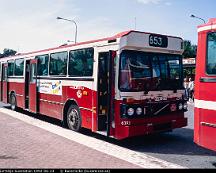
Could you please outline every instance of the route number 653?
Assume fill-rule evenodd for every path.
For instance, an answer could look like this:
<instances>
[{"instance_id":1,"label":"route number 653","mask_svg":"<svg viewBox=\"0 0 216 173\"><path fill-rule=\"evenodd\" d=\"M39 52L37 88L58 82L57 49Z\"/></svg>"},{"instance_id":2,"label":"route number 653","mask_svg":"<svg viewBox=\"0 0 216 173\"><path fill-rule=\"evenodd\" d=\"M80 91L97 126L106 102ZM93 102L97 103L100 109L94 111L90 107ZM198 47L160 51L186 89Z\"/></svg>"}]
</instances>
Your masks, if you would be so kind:
<instances>
[{"instance_id":1,"label":"route number 653","mask_svg":"<svg viewBox=\"0 0 216 173\"><path fill-rule=\"evenodd\" d=\"M162 38L155 36L150 36L149 40L150 44L150 45L161 46L162 44Z\"/></svg>"},{"instance_id":2,"label":"route number 653","mask_svg":"<svg viewBox=\"0 0 216 173\"><path fill-rule=\"evenodd\" d=\"M168 45L168 38L166 36L158 35L151 34L149 37L149 45L155 47L167 47Z\"/></svg>"}]
</instances>

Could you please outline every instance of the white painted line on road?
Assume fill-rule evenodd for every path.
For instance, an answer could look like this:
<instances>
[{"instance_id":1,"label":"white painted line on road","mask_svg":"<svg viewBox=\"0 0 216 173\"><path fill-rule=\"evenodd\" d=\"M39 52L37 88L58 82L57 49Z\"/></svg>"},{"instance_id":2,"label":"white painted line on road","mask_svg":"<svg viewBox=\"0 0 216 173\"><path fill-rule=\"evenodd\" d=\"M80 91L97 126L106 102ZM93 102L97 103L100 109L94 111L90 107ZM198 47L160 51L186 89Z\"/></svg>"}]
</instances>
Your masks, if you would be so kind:
<instances>
[{"instance_id":1,"label":"white painted line on road","mask_svg":"<svg viewBox=\"0 0 216 173\"><path fill-rule=\"evenodd\" d=\"M70 130L42 121L38 119L33 118L24 114L20 113L10 110L4 108L0 108L0 112L10 115L10 116L20 120L27 123L38 127L50 132L78 143L101 152L117 158L131 163L135 165L137 165L143 168L180 168L178 169L186 168L179 165L162 160L148 155L140 152L136 152L132 150L109 143L108 142L99 140Z\"/></svg>"}]
</instances>

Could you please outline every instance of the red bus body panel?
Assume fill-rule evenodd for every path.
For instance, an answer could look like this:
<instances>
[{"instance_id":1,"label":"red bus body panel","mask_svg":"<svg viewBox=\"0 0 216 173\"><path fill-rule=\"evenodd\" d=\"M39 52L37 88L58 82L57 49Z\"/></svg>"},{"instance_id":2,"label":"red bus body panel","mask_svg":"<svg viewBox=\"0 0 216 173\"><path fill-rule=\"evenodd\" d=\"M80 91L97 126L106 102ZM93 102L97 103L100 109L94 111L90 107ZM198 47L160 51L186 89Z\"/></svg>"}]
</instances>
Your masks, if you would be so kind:
<instances>
[{"instance_id":1,"label":"red bus body panel","mask_svg":"<svg viewBox=\"0 0 216 173\"><path fill-rule=\"evenodd\" d=\"M3 101L4 103L8 103L8 82L7 81L3 81Z\"/></svg>"},{"instance_id":2,"label":"red bus body panel","mask_svg":"<svg viewBox=\"0 0 216 173\"><path fill-rule=\"evenodd\" d=\"M2 76L3 78L2 74L2 70L3 72L2 68L3 66L0 62L0 101L2 101L2 91L3 93L2 88Z\"/></svg>"},{"instance_id":3,"label":"red bus body panel","mask_svg":"<svg viewBox=\"0 0 216 173\"><path fill-rule=\"evenodd\" d=\"M62 117L62 112L63 106L62 106L59 104L56 103L60 103L61 97L62 96L56 96L40 93L38 93L38 111L39 109L38 113L49 116L53 118L60 119L61 121ZM33 92L35 91L33 88ZM36 100L35 101L36 103Z\"/></svg>"},{"instance_id":4,"label":"red bus body panel","mask_svg":"<svg viewBox=\"0 0 216 173\"><path fill-rule=\"evenodd\" d=\"M3 94L2 89L2 80L0 80L0 101L2 101L2 92Z\"/></svg>"},{"instance_id":5,"label":"red bus body panel","mask_svg":"<svg viewBox=\"0 0 216 173\"><path fill-rule=\"evenodd\" d=\"M14 91L16 96L17 106L24 109L25 108L24 105L24 99L25 89L25 85L23 81L22 83L18 82L8 82L8 90L9 92ZM24 81L24 79L20 79L22 80Z\"/></svg>"},{"instance_id":6,"label":"red bus body panel","mask_svg":"<svg viewBox=\"0 0 216 173\"><path fill-rule=\"evenodd\" d=\"M36 99L37 95L36 90L37 84L35 83L30 83L29 86L29 108L30 112L38 113L37 112L37 103L36 101L37 97Z\"/></svg>"},{"instance_id":7,"label":"red bus body panel","mask_svg":"<svg viewBox=\"0 0 216 173\"><path fill-rule=\"evenodd\" d=\"M206 73L207 61L206 63L207 55L207 34L210 32L216 32L216 28L212 28L210 27L216 24L216 18L214 19L210 19L209 23L206 24L199 27L198 28L199 33L198 34L198 45L196 65L195 91L195 99L194 122L194 142L199 145L206 148L216 151L216 125L215 128L216 122L216 110L212 110L208 107L213 103L216 103L216 82L206 81L202 81L202 78L209 79L216 79L216 75L209 75Z\"/></svg>"}]
</instances>

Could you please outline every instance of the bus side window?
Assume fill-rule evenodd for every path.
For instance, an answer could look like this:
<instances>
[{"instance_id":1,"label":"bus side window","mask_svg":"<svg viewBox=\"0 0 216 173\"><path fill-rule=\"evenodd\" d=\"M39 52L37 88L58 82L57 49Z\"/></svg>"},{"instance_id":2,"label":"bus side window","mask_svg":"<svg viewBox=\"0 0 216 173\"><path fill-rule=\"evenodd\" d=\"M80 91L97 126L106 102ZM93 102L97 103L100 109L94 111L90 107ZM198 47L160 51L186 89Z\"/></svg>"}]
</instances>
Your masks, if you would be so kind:
<instances>
[{"instance_id":1,"label":"bus side window","mask_svg":"<svg viewBox=\"0 0 216 173\"><path fill-rule=\"evenodd\" d=\"M84 49L74 50L70 51L69 58L69 75L72 76L92 76L93 74L93 65L94 53L94 49L92 48L86 48L88 49Z\"/></svg>"},{"instance_id":2,"label":"bus side window","mask_svg":"<svg viewBox=\"0 0 216 173\"><path fill-rule=\"evenodd\" d=\"M14 61L12 60L13 61L8 61L8 76L13 76L14 74Z\"/></svg>"},{"instance_id":3,"label":"bus side window","mask_svg":"<svg viewBox=\"0 0 216 173\"><path fill-rule=\"evenodd\" d=\"M211 75L216 75L216 32L212 33L209 33L208 36L208 45L207 52L208 50L207 57L207 65L206 70L207 68L207 73Z\"/></svg>"},{"instance_id":4,"label":"bus side window","mask_svg":"<svg viewBox=\"0 0 216 173\"><path fill-rule=\"evenodd\" d=\"M14 71L15 76L23 76L24 68L24 59L16 59L15 62L15 73Z\"/></svg>"},{"instance_id":5,"label":"bus side window","mask_svg":"<svg viewBox=\"0 0 216 173\"><path fill-rule=\"evenodd\" d=\"M35 74L35 64L31 64L30 67L31 71L30 69L30 83L35 83L36 79L34 78ZM29 69L29 66L28 67Z\"/></svg>"},{"instance_id":6,"label":"bus side window","mask_svg":"<svg viewBox=\"0 0 216 173\"><path fill-rule=\"evenodd\" d=\"M50 55L50 75L58 75L65 76L67 73L67 61L68 53L66 52L57 52L59 53L54 53Z\"/></svg>"},{"instance_id":7,"label":"bus side window","mask_svg":"<svg viewBox=\"0 0 216 173\"><path fill-rule=\"evenodd\" d=\"M2 76L2 80L5 81L7 80L7 68L3 66Z\"/></svg>"},{"instance_id":8,"label":"bus side window","mask_svg":"<svg viewBox=\"0 0 216 173\"><path fill-rule=\"evenodd\" d=\"M48 67L49 55L39 55L41 56L37 56L36 59L38 59L38 61L37 72L38 76L47 76L48 74Z\"/></svg>"}]
</instances>

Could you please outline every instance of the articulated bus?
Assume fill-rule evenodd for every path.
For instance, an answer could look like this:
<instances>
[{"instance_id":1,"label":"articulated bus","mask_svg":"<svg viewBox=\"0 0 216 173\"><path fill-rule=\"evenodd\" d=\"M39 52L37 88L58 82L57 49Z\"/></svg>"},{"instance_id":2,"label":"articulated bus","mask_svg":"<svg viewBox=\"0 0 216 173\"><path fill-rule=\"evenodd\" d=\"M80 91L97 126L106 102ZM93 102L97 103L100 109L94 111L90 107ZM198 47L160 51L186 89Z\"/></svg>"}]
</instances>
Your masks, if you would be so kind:
<instances>
[{"instance_id":1,"label":"articulated bus","mask_svg":"<svg viewBox=\"0 0 216 173\"><path fill-rule=\"evenodd\" d=\"M1 67L1 100L5 103L10 103L12 109L21 108L37 114L44 115L61 120L65 126L74 131L78 131L82 128L86 128L94 132L117 139L124 139L130 137L168 131L172 131L172 129L183 127L187 125L187 118L183 115L187 108L187 100L183 85L183 69L182 64L183 40L178 37L135 31L125 31L112 37L48 49L29 53L21 54L11 57L0 59Z\"/></svg>"},{"instance_id":2,"label":"articulated bus","mask_svg":"<svg viewBox=\"0 0 216 173\"><path fill-rule=\"evenodd\" d=\"M203 147L216 151L216 18L211 18L207 24L202 25L198 27L198 44L197 57L196 68L195 89L195 109L194 114L195 112L194 123L194 142Z\"/></svg>"}]
</instances>

